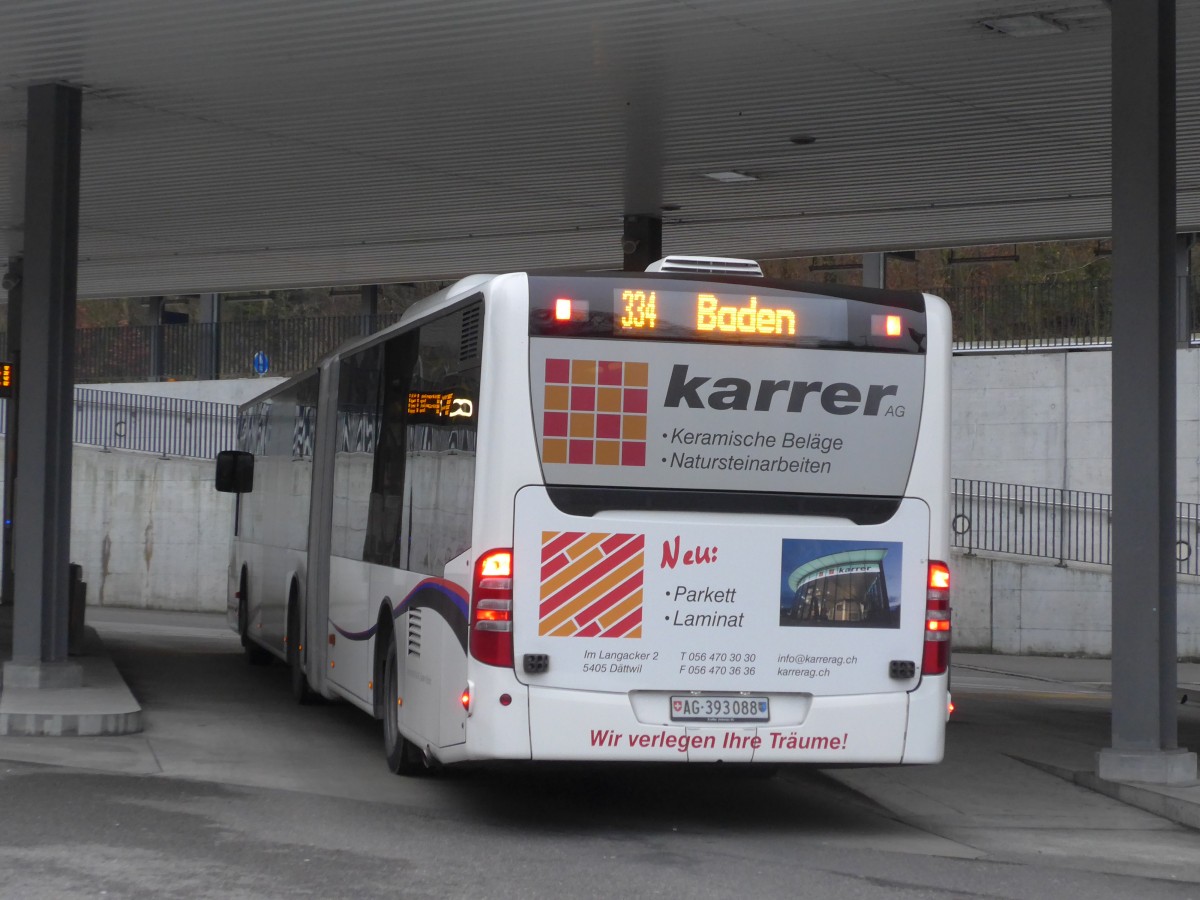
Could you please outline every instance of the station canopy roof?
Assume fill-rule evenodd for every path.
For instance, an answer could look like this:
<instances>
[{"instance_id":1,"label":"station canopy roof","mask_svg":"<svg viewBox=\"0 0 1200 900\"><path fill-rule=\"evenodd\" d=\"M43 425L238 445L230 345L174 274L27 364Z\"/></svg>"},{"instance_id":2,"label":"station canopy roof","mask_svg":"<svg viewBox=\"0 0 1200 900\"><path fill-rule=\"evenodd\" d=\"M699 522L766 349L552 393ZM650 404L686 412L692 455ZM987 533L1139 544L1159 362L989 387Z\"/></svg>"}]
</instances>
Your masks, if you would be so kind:
<instances>
[{"instance_id":1,"label":"station canopy roof","mask_svg":"<svg viewBox=\"0 0 1200 900\"><path fill-rule=\"evenodd\" d=\"M83 89L80 296L108 296L419 280L524 268L620 268L623 214L662 215L664 250L760 258L1108 235L1110 228L1110 14L1107 0L588 0L214 0L176 4L155 0L0 0L0 207L8 256L21 251L26 87L54 80ZM1200 230L1200 3L1178 5L1179 231Z\"/></svg>"}]
</instances>

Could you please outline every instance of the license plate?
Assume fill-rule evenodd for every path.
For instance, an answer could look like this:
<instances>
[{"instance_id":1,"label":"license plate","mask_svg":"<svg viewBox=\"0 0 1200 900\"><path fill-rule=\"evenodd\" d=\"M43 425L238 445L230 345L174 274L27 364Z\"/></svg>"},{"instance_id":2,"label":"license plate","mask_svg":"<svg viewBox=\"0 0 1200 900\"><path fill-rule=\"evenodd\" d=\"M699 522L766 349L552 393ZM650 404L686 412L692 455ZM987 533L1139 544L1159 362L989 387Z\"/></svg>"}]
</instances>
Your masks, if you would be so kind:
<instances>
[{"instance_id":1,"label":"license plate","mask_svg":"<svg viewBox=\"0 0 1200 900\"><path fill-rule=\"evenodd\" d=\"M670 701L670 720L675 721L718 722L769 722L769 698L756 696L687 696L671 696Z\"/></svg>"}]
</instances>

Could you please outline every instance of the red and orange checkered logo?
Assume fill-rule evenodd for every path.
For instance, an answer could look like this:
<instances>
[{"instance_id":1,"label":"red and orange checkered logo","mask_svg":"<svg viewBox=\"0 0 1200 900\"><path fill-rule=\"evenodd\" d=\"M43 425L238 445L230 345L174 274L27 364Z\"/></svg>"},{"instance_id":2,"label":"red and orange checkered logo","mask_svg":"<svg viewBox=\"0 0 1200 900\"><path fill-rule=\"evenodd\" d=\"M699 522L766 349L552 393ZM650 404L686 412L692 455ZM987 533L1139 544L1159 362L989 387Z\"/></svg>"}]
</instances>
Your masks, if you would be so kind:
<instances>
[{"instance_id":1,"label":"red and orange checkered logo","mask_svg":"<svg viewBox=\"0 0 1200 900\"><path fill-rule=\"evenodd\" d=\"M542 439L542 458L544 463L626 466L644 466L646 458L648 363L593 360L546 359Z\"/></svg>"},{"instance_id":2,"label":"red and orange checkered logo","mask_svg":"<svg viewBox=\"0 0 1200 900\"><path fill-rule=\"evenodd\" d=\"M645 539L643 534L565 532L542 531L539 636L641 638Z\"/></svg>"}]
</instances>

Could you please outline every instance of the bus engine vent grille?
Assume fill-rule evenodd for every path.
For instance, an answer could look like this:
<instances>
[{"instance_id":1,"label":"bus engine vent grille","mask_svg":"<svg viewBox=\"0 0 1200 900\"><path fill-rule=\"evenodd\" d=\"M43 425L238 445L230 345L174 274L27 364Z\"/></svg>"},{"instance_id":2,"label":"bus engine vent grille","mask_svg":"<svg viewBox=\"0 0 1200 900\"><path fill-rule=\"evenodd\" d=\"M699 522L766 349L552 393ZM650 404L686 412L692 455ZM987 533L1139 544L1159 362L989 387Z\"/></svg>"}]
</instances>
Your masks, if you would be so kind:
<instances>
[{"instance_id":1,"label":"bus engine vent grille","mask_svg":"<svg viewBox=\"0 0 1200 900\"><path fill-rule=\"evenodd\" d=\"M463 311L459 363L465 363L478 359L480 351L482 305L477 304Z\"/></svg>"},{"instance_id":2,"label":"bus engine vent grille","mask_svg":"<svg viewBox=\"0 0 1200 900\"><path fill-rule=\"evenodd\" d=\"M409 656L421 657L422 612L420 608L409 607L407 611L408 630L407 651Z\"/></svg>"},{"instance_id":3,"label":"bus engine vent grille","mask_svg":"<svg viewBox=\"0 0 1200 900\"><path fill-rule=\"evenodd\" d=\"M646 272L718 274L744 275L762 277L763 273L759 264L755 260L733 258L671 255L650 264L647 268Z\"/></svg>"}]
</instances>

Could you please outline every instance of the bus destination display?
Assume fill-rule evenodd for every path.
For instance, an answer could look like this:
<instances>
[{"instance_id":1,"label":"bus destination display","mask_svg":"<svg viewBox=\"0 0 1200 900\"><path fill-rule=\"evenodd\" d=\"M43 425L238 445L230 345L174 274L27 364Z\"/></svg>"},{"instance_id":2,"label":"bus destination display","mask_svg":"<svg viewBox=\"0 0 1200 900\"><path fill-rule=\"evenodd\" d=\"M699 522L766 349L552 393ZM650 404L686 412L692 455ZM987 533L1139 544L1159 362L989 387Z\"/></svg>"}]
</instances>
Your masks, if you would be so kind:
<instances>
[{"instance_id":1,"label":"bus destination display","mask_svg":"<svg viewBox=\"0 0 1200 900\"><path fill-rule=\"evenodd\" d=\"M708 340L771 342L794 345L798 336L842 340L846 339L846 325L841 303L821 302L827 298L808 297L802 305L796 296L788 297L757 292L749 289L719 291L706 287L695 291L663 290L651 287L622 287L613 289L612 335L616 337L678 338L687 336Z\"/></svg>"},{"instance_id":2,"label":"bus destination display","mask_svg":"<svg viewBox=\"0 0 1200 900\"><path fill-rule=\"evenodd\" d=\"M723 343L881 350L893 352L923 353L926 328L924 310L898 291L886 297L861 299L806 290L785 289L776 285L683 279L532 276L530 280L531 311L530 334L547 336Z\"/></svg>"},{"instance_id":3,"label":"bus destination display","mask_svg":"<svg viewBox=\"0 0 1200 900\"><path fill-rule=\"evenodd\" d=\"M702 291L693 295L680 292L663 292L672 295L668 300L673 308L689 304L694 307L695 331L725 334L795 337L796 333L797 313L792 307L761 304L758 295L723 295ZM658 290L624 289L615 291L614 330L615 334L635 336L655 330L658 322Z\"/></svg>"}]
</instances>

